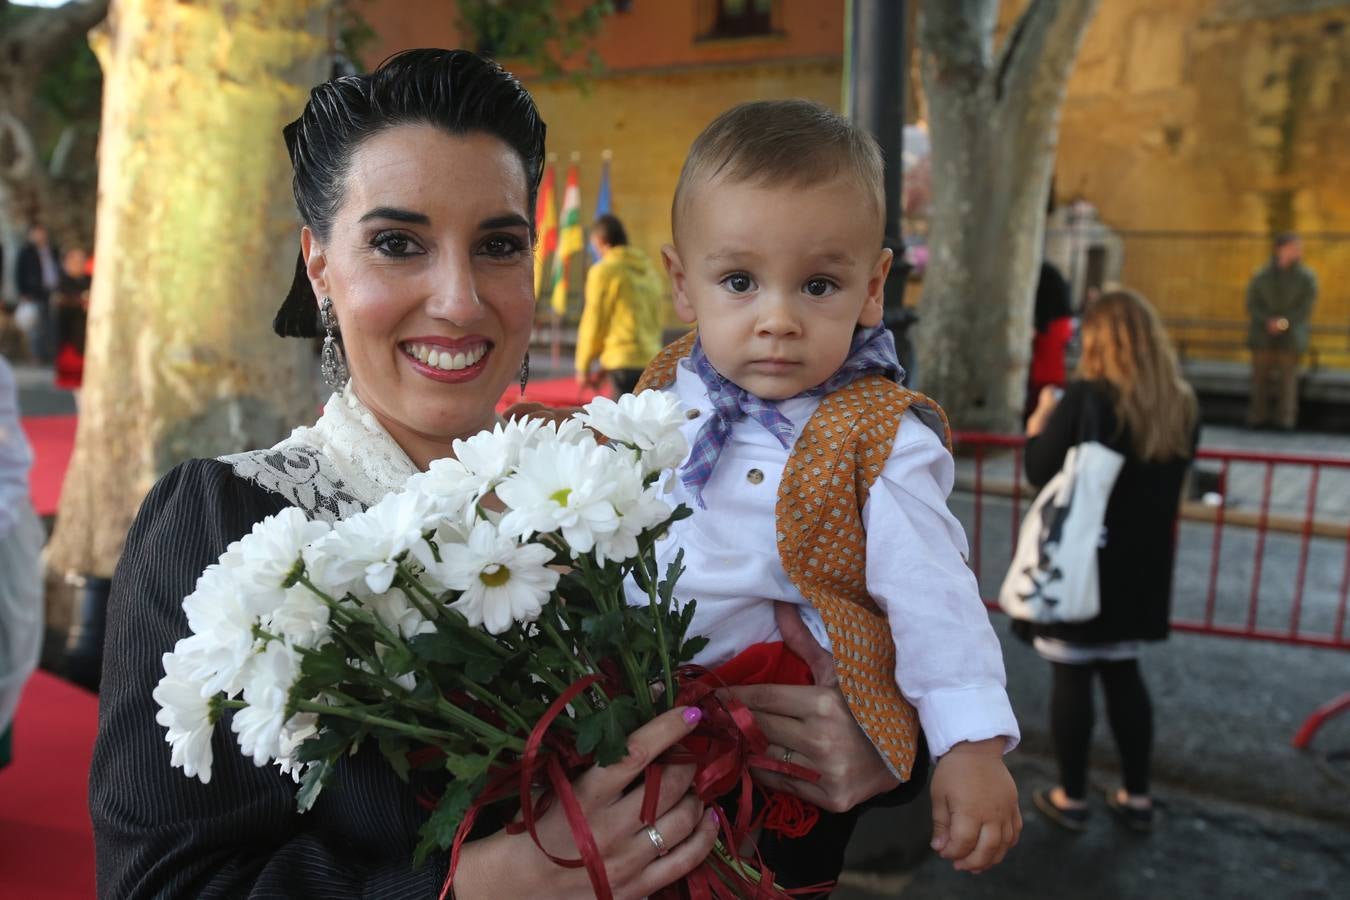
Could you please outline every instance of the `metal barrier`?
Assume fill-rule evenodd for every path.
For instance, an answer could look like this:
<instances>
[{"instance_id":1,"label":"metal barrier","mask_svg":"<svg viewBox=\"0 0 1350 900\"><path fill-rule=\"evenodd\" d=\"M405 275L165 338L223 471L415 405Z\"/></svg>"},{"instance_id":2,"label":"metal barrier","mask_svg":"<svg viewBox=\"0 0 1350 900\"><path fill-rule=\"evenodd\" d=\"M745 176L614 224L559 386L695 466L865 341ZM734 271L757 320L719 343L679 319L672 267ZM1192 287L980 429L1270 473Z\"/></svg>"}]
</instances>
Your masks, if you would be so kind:
<instances>
[{"instance_id":1,"label":"metal barrier","mask_svg":"<svg viewBox=\"0 0 1350 900\"><path fill-rule=\"evenodd\" d=\"M1350 457L1200 449L1195 466L1212 488L1201 500L1184 501L1177 525L1177 563L1174 576L1172 627L1181 632L1327 649L1350 650L1347 616L1350 579ZM958 481L952 508L968 514L972 568L977 574L989 609L999 608L992 598L1012 556L1026 498L1035 493L1022 479L1024 436L957 433ZM1293 739L1296 747L1305 748L1323 722L1350 707L1350 692L1310 714ZM984 550L991 537L1000 550L993 557ZM1007 504L1006 521L989 507ZM1292 583L1280 577L1285 571L1294 573Z\"/></svg>"}]
</instances>

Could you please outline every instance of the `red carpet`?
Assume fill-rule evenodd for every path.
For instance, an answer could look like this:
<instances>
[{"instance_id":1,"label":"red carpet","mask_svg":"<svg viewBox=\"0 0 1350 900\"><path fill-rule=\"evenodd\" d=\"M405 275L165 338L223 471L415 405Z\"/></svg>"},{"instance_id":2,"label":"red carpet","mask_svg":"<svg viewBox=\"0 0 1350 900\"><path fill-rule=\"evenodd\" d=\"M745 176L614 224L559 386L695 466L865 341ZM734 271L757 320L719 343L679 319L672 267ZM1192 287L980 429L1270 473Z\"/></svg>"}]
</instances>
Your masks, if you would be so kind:
<instances>
[{"instance_id":1,"label":"red carpet","mask_svg":"<svg viewBox=\"0 0 1350 900\"><path fill-rule=\"evenodd\" d=\"M39 516L54 515L59 501L61 488L74 444L77 417L73 415L26 417L21 422L34 452L35 462L30 474L30 485L33 504Z\"/></svg>"},{"instance_id":2,"label":"red carpet","mask_svg":"<svg viewBox=\"0 0 1350 900\"><path fill-rule=\"evenodd\" d=\"M0 897L30 900L83 900L94 896L94 861L92 836L87 804L88 773L97 724L97 699L93 694L39 670L28 683L18 712L14 732L13 763L0 772Z\"/></svg>"},{"instance_id":3,"label":"red carpet","mask_svg":"<svg viewBox=\"0 0 1350 900\"><path fill-rule=\"evenodd\" d=\"M35 463L30 475L31 493L35 509L40 516L56 515L61 488L74 444L77 417L73 415L22 418L22 425L34 450ZM507 389L497 407L500 411L518 402L534 402L556 407L580 405L592 399L596 391L579 388L572 379L555 379L530 383L523 397L517 387Z\"/></svg>"}]
</instances>

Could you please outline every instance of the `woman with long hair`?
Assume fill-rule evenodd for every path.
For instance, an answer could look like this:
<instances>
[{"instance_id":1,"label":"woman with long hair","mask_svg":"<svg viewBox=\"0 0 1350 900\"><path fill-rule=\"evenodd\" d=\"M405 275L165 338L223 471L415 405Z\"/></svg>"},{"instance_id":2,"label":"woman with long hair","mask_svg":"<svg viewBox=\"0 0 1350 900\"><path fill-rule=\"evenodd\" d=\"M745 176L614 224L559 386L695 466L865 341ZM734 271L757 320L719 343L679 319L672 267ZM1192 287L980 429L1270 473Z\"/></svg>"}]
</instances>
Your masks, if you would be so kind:
<instances>
[{"instance_id":1,"label":"woman with long hair","mask_svg":"<svg viewBox=\"0 0 1350 900\"><path fill-rule=\"evenodd\" d=\"M1105 514L1103 539L1098 554L1101 606L1099 616L1082 623L1018 626L1052 667L1051 729L1061 780L1059 786L1033 794L1037 808L1053 822L1070 830L1083 831L1088 818L1087 775L1093 719L1093 680L1101 679L1109 722L1119 751L1124 784L1106 793L1107 806L1128 826L1141 831L1152 828L1153 808L1149 787L1153 711L1137 660L1143 643L1168 637L1175 529L1182 487L1198 438L1198 409L1194 392L1182 377L1176 354L1153 307L1142 297L1129 290L1111 290L1088 307L1081 324L1082 350L1077 372L1058 399L1054 390L1045 389L1027 425L1026 475L1033 484L1044 484L1062 467L1067 451L1086 438L1098 440L1125 456Z\"/></svg>"}]
</instances>

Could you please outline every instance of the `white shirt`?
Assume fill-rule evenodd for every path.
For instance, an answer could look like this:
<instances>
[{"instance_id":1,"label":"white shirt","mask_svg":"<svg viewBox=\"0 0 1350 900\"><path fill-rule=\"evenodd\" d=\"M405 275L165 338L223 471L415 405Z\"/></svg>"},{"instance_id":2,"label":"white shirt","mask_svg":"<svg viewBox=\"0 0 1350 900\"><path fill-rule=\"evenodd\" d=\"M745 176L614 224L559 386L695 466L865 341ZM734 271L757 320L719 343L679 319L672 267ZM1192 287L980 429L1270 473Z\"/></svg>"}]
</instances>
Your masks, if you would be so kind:
<instances>
[{"instance_id":1,"label":"white shirt","mask_svg":"<svg viewBox=\"0 0 1350 900\"><path fill-rule=\"evenodd\" d=\"M4 537L16 523L20 508L29 501L29 487L28 474L33 462L32 450L20 425L16 380L7 360L0 356L0 538Z\"/></svg>"},{"instance_id":2,"label":"white shirt","mask_svg":"<svg viewBox=\"0 0 1350 900\"><path fill-rule=\"evenodd\" d=\"M939 758L959 742L1004 737L1009 751L1021 737L1007 694L1001 648L979 596L977 581L965 561L967 544L963 529L945 505L954 479L954 462L937 435L914 415L905 415L889 457L864 506L868 589L888 618L897 652L896 679L902 694L916 707L932 754ZM797 603L811 632L827 650L831 645L821 617L792 584L781 565L776 544L775 511L779 485L790 452L761 424L749 418L737 422L702 495L708 508L702 509L675 475L667 502L689 505L694 515L675 524L671 538L656 545L661 574L682 548L686 568L677 585L677 601L697 600L691 632L711 638L695 662L715 666L756 642L780 640L772 601ZM682 429L691 446L712 410L704 385L685 359L678 367L674 390L685 409L699 411ZM779 403L779 409L794 424L794 440L819 405L821 398L796 398ZM629 601L640 605L648 600L630 581Z\"/></svg>"}]
</instances>

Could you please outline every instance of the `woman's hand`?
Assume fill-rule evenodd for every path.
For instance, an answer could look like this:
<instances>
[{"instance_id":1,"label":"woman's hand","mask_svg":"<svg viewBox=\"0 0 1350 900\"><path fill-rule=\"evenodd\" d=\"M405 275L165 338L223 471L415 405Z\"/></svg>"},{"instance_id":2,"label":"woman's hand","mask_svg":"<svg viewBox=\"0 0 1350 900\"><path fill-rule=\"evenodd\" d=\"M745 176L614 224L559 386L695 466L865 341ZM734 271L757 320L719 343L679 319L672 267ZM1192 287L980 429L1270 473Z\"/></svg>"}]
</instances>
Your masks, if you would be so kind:
<instances>
[{"instance_id":1,"label":"woman's hand","mask_svg":"<svg viewBox=\"0 0 1350 900\"><path fill-rule=\"evenodd\" d=\"M844 812L873 797L894 790L900 783L890 772L879 753L854 720L839 689L832 657L817 643L803 623L795 605L781 602L775 604L775 614L784 642L809 664L816 682L814 686L750 685L728 689L753 711L757 723L770 742L768 754L817 771L821 777L815 784L776 773L755 771L756 780L766 787L790 793L832 812Z\"/></svg>"},{"instance_id":2,"label":"woman's hand","mask_svg":"<svg viewBox=\"0 0 1350 900\"><path fill-rule=\"evenodd\" d=\"M1044 428L1059 401L1061 393L1060 389L1047 385L1039 393L1037 406L1028 419L1026 426L1026 434L1028 438L1037 436Z\"/></svg>"},{"instance_id":3,"label":"woman's hand","mask_svg":"<svg viewBox=\"0 0 1350 900\"><path fill-rule=\"evenodd\" d=\"M679 879L697 867L709 855L717 835L717 823L698 798L688 792L694 771L692 766L671 766L663 770L654 836L639 822L643 793L641 777L648 763L692 731L702 716L696 708L682 708L663 713L630 736L627 757L608 767L593 767L573 782L573 789L592 832L616 900L638 900ZM465 845L454 883L456 900L503 897L529 897L568 900L595 897L586 869L558 867L539 850L528 833L513 835L503 832ZM555 801L536 824L541 843L554 857L577 858L579 854L561 804ZM637 780L637 788L626 789Z\"/></svg>"}]
</instances>

